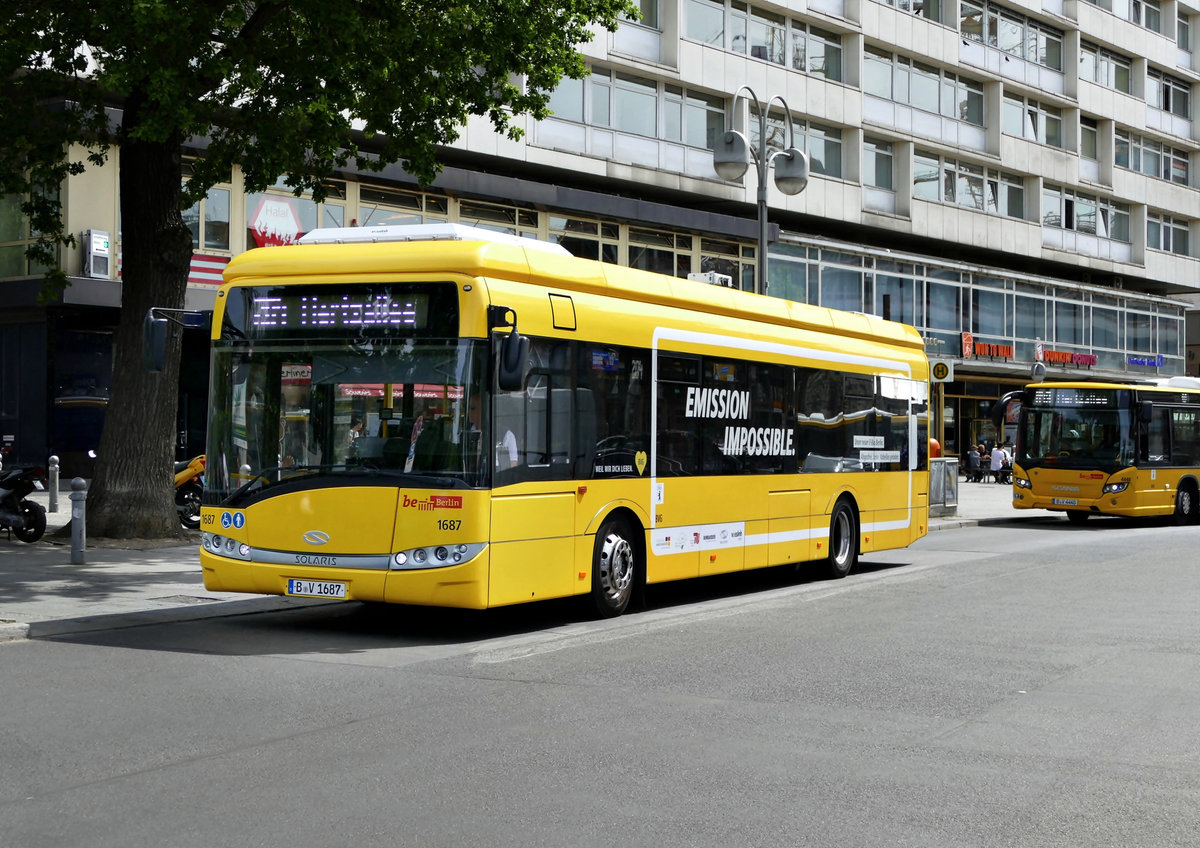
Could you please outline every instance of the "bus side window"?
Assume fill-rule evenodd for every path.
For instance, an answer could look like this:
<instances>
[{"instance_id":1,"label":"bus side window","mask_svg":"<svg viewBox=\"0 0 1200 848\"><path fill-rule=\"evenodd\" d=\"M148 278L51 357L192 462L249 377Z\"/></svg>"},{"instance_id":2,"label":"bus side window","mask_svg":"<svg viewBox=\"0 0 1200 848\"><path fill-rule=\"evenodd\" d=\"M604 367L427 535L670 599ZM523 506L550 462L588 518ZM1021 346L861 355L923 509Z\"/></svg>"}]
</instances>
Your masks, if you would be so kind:
<instances>
[{"instance_id":1,"label":"bus side window","mask_svg":"<svg viewBox=\"0 0 1200 848\"><path fill-rule=\"evenodd\" d=\"M1146 433L1143 441L1141 458L1142 462L1150 464L1165 463L1168 459L1169 409L1156 409L1146 428Z\"/></svg>"},{"instance_id":2,"label":"bus side window","mask_svg":"<svg viewBox=\"0 0 1200 848\"><path fill-rule=\"evenodd\" d=\"M1196 464L1198 456L1197 445L1197 410L1188 408L1171 410L1171 465L1188 466Z\"/></svg>"}]
</instances>

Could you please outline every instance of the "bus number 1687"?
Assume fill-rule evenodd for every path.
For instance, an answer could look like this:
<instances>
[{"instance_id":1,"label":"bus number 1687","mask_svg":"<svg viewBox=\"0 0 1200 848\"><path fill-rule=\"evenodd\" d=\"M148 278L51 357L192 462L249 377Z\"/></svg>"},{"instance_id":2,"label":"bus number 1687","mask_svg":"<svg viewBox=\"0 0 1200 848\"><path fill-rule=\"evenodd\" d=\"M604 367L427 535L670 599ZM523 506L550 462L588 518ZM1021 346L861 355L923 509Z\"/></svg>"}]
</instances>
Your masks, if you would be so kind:
<instances>
[{"instance_id":1,"label":"bus number 1687","mask_svg":"<svg viewBox=\"0 0 1200 848\"><path fill-rule=\"evenodd\" d=\"M438 530L456 531L460 529L462 521L457 519L438 519Z\"/></svg>"}]
</instances>

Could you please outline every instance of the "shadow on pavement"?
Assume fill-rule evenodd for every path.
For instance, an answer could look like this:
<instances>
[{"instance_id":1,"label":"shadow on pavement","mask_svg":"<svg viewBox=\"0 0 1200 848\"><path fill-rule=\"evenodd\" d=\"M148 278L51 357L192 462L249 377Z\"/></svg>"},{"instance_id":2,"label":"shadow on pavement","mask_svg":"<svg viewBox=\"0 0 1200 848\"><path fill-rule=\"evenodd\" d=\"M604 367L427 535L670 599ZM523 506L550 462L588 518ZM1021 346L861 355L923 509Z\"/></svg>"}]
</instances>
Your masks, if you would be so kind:
<instances>
[{"instance_id":1,"label":"shadow on pavement","mask_svg":"<svg viewBox=\"0 0 1200 848\"><path fill-rule=\"evenodd\" d=\"M222 604L224 615L183 621L156 620L147 613L107 617L106 627L87 632L54 632L53 626L30 629L30 638L141 649L237 656L320 654L342 655L389 648L461 647L471 643L561 630L563 634L646 626L696 604L750 600L796 586L839 586L855 580L855 574L874 574L902 568L910 562L860 563L860 569L843 581L823 581L818 564L779 567L650 586L646 591L646 608L633 610L616 619L598 622L589 615L586 597L560 599L481 611L352 602L305 601L275 597L252 598L244 603L244 615L232 610L230 603Z\"/></svg>"}]
</instances>

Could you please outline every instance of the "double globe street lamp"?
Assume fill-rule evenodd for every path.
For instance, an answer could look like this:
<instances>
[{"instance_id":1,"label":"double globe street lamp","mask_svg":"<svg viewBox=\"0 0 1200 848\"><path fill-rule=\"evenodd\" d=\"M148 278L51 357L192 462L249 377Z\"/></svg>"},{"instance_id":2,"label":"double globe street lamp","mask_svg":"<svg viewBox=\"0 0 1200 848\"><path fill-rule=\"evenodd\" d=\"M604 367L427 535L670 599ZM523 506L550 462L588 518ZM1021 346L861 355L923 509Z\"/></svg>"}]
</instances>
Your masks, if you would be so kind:
<instances>
[{"instance_id":1,"label":"double globe street lamp","mask_svg":"<svg viewBox=\"0 0 1200 848\"><path fill-rule=\"evenodd\" d=\"M740 181L752 162L757 166L758 182L758 221L759 225L756 290L763 295L768 293L767 256L768 231L767 212L767 171L771 164L775 164L775 184L784 195L796 195L807 187L809 176L808 155L794 146L793 123L789 106L782 97L775 96L763 104L752 89L743 84L732 98L729 126L733 126L738 99L745 92L753 103L757 112L759 124L758 146L752 146L744 135L736 130L729 130L717 141L714 151L714 169L720 178L730 181ZM788 146L782 150L767 149L767 110L776 99L783 107L788 135Z\"/></svg>"}]
</instances>

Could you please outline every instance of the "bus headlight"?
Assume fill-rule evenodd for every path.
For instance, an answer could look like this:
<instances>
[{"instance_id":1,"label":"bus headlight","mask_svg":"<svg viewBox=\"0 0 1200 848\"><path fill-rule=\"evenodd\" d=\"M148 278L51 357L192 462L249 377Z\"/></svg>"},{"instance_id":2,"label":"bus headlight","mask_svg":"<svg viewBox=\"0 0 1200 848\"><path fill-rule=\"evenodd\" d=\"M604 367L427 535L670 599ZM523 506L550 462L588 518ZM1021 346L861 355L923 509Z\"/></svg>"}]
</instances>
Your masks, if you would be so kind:
<instances>
[{"instance_id":1,"label":"bus headlight","mask_svg":"<svg viewBox=\"0 0 1200 848\"><path fill-rule=\"evenodd\" d=\"M1103 494L1114 494L1122 492L1126 490L1129 484L1128 480L1123 482L1118 482L1108 483L1103 486Z\"/></svg>"},{"instance_id":2,"label":"bus headlight","mask_svg":"<svg viewBox=\"0 0 1200 848\"><path fill-rule=\"evenodd\" d=\"M1017 488L1030 489L1032 488L1032 484L1030 480L1026 478L1016 477L1014 476L1013 480L1014 484Z\"/></svg>"},{"instance_id":3,"label":"bus headlight","mask_svg":"<svg viewBox=\"0 0 1200 848\"><path fill-rule=\"evenodd\" d=\"M464 563L476 557L486 549L486 543L474 543L470 544L443 545L415 548L395 553L392 557L392 570L410 570L435 568Z\"/></svg>"},{"instance_id":4,"label":"bus headlight","mask_svg":"<svg viewBox=\"0 0 1200 848\"><path fill-rule=\"evenodd\" d=\"M202 535L202 546L204 550L216 555L248 561L253 561L253 550L249 544L205 531Z\"/></svg>"}]
</instances>

